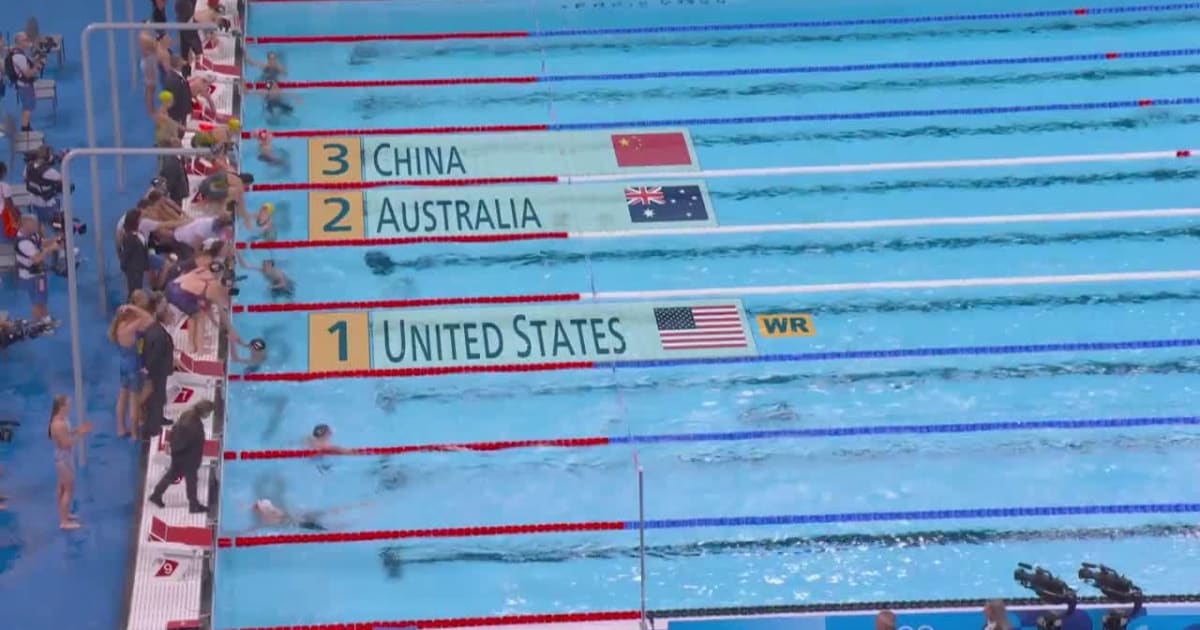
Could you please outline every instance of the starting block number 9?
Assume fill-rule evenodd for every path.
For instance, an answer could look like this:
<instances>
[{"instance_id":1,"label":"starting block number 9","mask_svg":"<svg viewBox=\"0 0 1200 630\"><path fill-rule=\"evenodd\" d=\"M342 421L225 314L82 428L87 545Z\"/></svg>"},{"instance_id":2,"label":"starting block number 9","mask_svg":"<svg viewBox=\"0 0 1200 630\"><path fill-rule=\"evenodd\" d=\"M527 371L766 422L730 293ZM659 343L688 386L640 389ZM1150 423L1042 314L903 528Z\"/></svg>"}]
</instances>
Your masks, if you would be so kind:
<instances>
[{"instance_id":1,"label":"starting block number 9","mask_svg":"<svg viewBox=\"0 0 1200 630\"><path fill-rule=\"evenodd\" d=\"M308 344L309 350L308 371L313 372L322 372L370 369L369 317L366 312L345 312L341 313L312 313L308 315L309 325Z\"/></svg>"},{"instance_id":2,"label":"starting block number 9","mask_svg":"<svg viewBox=\"0 0 1200 630\"><path fill-rule=\"evenodd\" d=\"M340 240L364 238L364 196L362 192L346 191L312 192L308 195L308 234L310 240Z\"/></svg>"},{"instance_id":3,"label":"starting block number 9","mask_svg":"<svg viewBox=\"0 0 1200 630\"><path fill-rule=\"evenodd\" d=\"M361 139L354 137L344 137L340 138L311 138L308 143L308 174L310 183L353 183L362 181L362 169L361 158L362 152Z\"/></svg>"}]
</instances>

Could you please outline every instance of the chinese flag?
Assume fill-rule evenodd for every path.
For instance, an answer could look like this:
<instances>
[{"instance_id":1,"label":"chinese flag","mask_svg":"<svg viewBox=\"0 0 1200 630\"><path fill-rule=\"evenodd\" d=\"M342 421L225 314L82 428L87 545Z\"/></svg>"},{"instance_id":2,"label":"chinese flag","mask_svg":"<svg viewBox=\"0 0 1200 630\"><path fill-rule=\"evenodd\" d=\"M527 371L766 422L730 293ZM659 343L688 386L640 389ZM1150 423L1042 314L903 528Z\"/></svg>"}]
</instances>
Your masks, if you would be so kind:
<instances>
[{"instance_id":1,"label":"chinese flag","mask_svg":"<svg viewBox=\"0 0 1200 630\"><path fill-rule=\"evenodd\" d=\"M692 165L692 161L685 136L682 132L631 134L612 135L611 139L617 163L621 167Z\"/></svg>"}]
</instances>

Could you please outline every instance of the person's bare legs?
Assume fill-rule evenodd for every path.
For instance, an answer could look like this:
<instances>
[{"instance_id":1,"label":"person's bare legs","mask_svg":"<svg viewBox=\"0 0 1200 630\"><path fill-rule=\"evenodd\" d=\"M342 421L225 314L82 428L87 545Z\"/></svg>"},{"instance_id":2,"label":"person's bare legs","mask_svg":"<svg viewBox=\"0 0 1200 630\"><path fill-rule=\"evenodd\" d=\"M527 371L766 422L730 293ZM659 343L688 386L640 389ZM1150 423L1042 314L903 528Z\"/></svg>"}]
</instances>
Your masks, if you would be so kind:
<instances>
[{"instance_id":1,"label":"person's bare legs","mask_svg":"<svg viewBox=\"0 0 1200 630\"><path fill-rule=\"evenodd\" d=\"M200 347L201 331L205 318L202 312L198 312L194 315L188 316L188 320L189 354L195 355Z\"/></svg>"},{"instance_id":2,"label":"person's bare legs","mask_svg":"<svg viewBox=\"0 0 1200 630\"><path fill-rule=\"evenodd\" d=\"M124 437L129 433L126 429L126 409L129 405L130 393L124 386L120 387L116 403L117 438Z\"/></svg>"},{"instance_id":3,"label":"person's bare legs","mask_svg":"<svg viewBox=\"0 0 1200 630\"><path fill-rule=\"evenodd\" d=\"M70 513L70 506L73 495L73 480L68 481L59 481L57 489L58 509L60 520L60 529L68 530L71 529L77 529L81 526L77 519L76 515Z\"/></svg>"}]
</instances>

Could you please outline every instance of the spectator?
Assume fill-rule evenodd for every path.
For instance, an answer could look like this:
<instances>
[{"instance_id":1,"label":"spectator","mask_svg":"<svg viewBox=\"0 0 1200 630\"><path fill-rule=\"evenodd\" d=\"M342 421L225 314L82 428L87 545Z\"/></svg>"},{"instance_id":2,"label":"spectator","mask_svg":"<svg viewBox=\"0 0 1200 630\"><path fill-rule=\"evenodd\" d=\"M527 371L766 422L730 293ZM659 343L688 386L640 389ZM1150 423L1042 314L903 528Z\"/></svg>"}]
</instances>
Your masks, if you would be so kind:
<instances>
[{"instance_id":1,"label":"spectator","mask_svg":"<svg viewBox=\"0 0 1200 630\"><path fill-rule=\"evenodd\" d=\"M27 51L31 43L25 32L18 32L14 37L13 46L7 52L4 59L4 67L6 79L14 84L21 109L21 130L27 132L32 130L31 123L31 114L36 104L36 98L34 83L40 74L42 68L41 64L30 56Z\"/></svg>"},{"instance_id":2,"label":"spectator","mask_svg":"<svg viewBox=\"0 0 1200 630\"><path fill-rule=\"evenodd\" d=\"M176 242L180 245L183 252L193 252L197 249L208 239L220 236L232 226L232 220L226 216L218 216L214 217L200 217L175 228L173 235Z\"/></svg>"},{"instance_id":3,"label":"spectator","mask_svg":"<svg viewBox=\"0 0 1200 630\"><path fill-rule=\"evenodd\" d=\"M19 281L26 289L31 301L31 320L38 321L49 319L47 304L47 277L44 261L46 256L51 255L61 247L61 240L56 239L44 244L37 217L30 215L26 215L21 218L20 227L15 245L15 253Z\"/></svg>"},{"instance_id":4,"label":"spectator","mask_svg":"<svg viewBox=\"0 0 1200 630\"><path fill-rule=\"evenodd\" d=\"M181 477L184 479L190 513L207 513L207 507L199 501L197 494L197 473L202 462L206 436L203 424L203 418L213 413L215 406L211 401L201 401L182 413L172 429L168 438L171 460L169 468L156 485L148 498L149 502L164 509L163 495L172 482Z\"/></svg>"},{"instance_id":5,"label":"spectator","mask_svg":"<svg viewBox=\"0 0 1200 630\"><path fill-rule=\"evenodd\" d=\"M188 353L198 352L200 340L205 331L205 321L209 321L215 326L220 326L219 321L214 318L209 305L214 302L221 307L228 306L228 291L222 284L218 275L223 270L212 263L200 266L198 257L197 266L167 283L165 293L170 303L182 312L188 319Z\"/></svg>"},{"instance_id":6,"label":"spectator","mask_svg":"<svg viewBox=\"0 0 1200 630\"><path fill-rule=\"evenodd\" d=\"M144 330L154 322L154 318L147 312L131 304L125 304L117 308L116 314L109 327L108 334L109 340L118 346L120 359L119 366L120 386L116 404L117 437L138 436L141 422L142 364L138 349L138 343ZM126 420L127 409L130 420L127 430Z\"/></svg>"},{"instance_id":7,"label":"spectator","mask_svg":"<svg viewBox=\"0 0 1200 630\"><path fill-rule=\"evenodd\" d=\"M167 379L172 374L174 365L174 345L172 337L165 327L165 323L168 316L168 304L162 293L156 293L151 297L150 311L154 316L154 322L143 332L142 367L149 384L149 393L145 401L146 408L143 425L143 439L147 439L159 433L166 422L163 416L163 412L166 402Z\"/></svg>"},{"instance_id":8,"label":"spectator","mask_svg":"<svg viewBox=\"0 0 1200 630\"><path fill-rule=\"evenodd\" d=\"M874 620L874 626L875 630L896 630L896 617L895 613L889 610L882 610L877 613Z\"/></svg>"},{"instance_id":9,"label":"spectator","mask_svg":"<svg viewBox=\"0 0 1200 630\"><path fill-rule=\"evenodd\" d=\"M140 234L138 227L141 220L141 212L135 209L125 214L121 238L119 242L119 259L120 267L125 276L128 295L144 287L147 273L150 269L150 257L146 238Z\"/></svg>"},{"instance_id":10,"label":"spectator","mask_svg":"<svg viewBox=\"0 0 1200 630\"><path fill-rule=\"evenodd\" d=\"M47 224L51 223L61 206L61 195L64 191L61 173L54 167L58 159L52 154L49 146L44 145L26 154L26 163L23 176L25 185L32 198L32 205L37 214L43 230Z\"/></svg>"},{"instance_id":11,"label":"spectator","mask_svg":"<svg viewBox=\"0 0 1200 630\"><path fill-rule=\"evenodd\" d=\"M203 51L200 35L195 31L179 31L178 36L180 47L180 55L185 58L199 57ZM195 6L194 0L175 0L174 7L176 22L181 23L189 23L193 21Z\"/></svg>"},{"instance_id":12,"label":"spectator","mask_svg":"<svg viewBox=\"0 0 1200 630\"><path fill-rule=\"evenodd\" d=\"M171 102L167 105L167 115L181 127L185 127L188 117L191 113L192 94L187 80L182 73L185 66L184 60L178 56L172 56L163 74L162 80L164 90L170 94L172 98Z\"/></svg>"},{"instance_id":13,"label":"spectator","mask_svg":"<svg viewBox=\"0 0 1200 630\"><path fill-rule=\"evenodd\" d=\"M1004 601L999 599L994 599L986 602L982 612L985 620L984 630L1011 630L1011 626Z\"/></svg>"},{"instance_id":14,"label":"spectator","mask_svg":"<svg viewBox=\"0 0 1200 630\"><path fill-rule=\"evenodd\" d=\"M67 417L69 409L69 399L64 395L56 395L53 400L48 431L48 435L54 446L55 469L57 474L56 495L60 529L69 530L77 529L81 526L76 516L70 512L73 495L75 476L74 445L92 429L90 423L84 423L74 429L70 427Z\"/></svg>"}]
</instances>

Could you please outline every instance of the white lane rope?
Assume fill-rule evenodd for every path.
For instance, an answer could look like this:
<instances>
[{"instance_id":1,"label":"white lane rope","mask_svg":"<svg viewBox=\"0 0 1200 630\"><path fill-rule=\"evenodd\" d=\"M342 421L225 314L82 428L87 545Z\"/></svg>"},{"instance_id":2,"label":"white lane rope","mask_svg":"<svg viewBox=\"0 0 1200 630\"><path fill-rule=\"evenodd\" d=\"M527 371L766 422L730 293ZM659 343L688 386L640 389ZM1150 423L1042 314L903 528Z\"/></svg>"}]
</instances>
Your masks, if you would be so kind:
<instances>
[{"instance_id":1,"label":"white lane rope","mask_svg":"<svg viewBox=\"0 0 1200 630\"><path fill-rule=\"evenodd\" d=\"M649 181L675 179L706 179L790 175L833 174L938 169L982 168L991 167L1143 161L1194 157L1198 150L1182 149L1162 151L1086 154L947 160L886 162L855 164L792 166L684 171L642 172L588 175L559 176L559 182L571 184L584 183L634 181Z\"/></svg>"},{"instance_id":2,"label":"white lane rope","mask_svg":"<svg viewBox=\"0 0 1200 630\"><path fill-rule=\"evenodd\" d=\"M913 218L747 225L719 226L568 232L568 238L595 239L695 235L756 234L760 233L859 230L882 228L987 225L1095 221L1106 220L1190 217L1200 215L1200 207L1158 209L1048 213Z\"/></svg>"},{"instance_id":3,"label":"white lane rope","mask_svg":"<svg viewBox=\"0 0 1200 630\"><path fill-rule=\"evenodd\" d=\"M1200 270L1179 270L1171 271L1129 272L1065 275L987 277L952 279L911 280L813 284L703 288L664 290L616 291L602 291L591 294L581 294L580 300L670 299L675 298L722 298L752 296L895 290L1053 285L1119 282L1139 282L1200 279Z\"/></svg>"}]
</instances>

